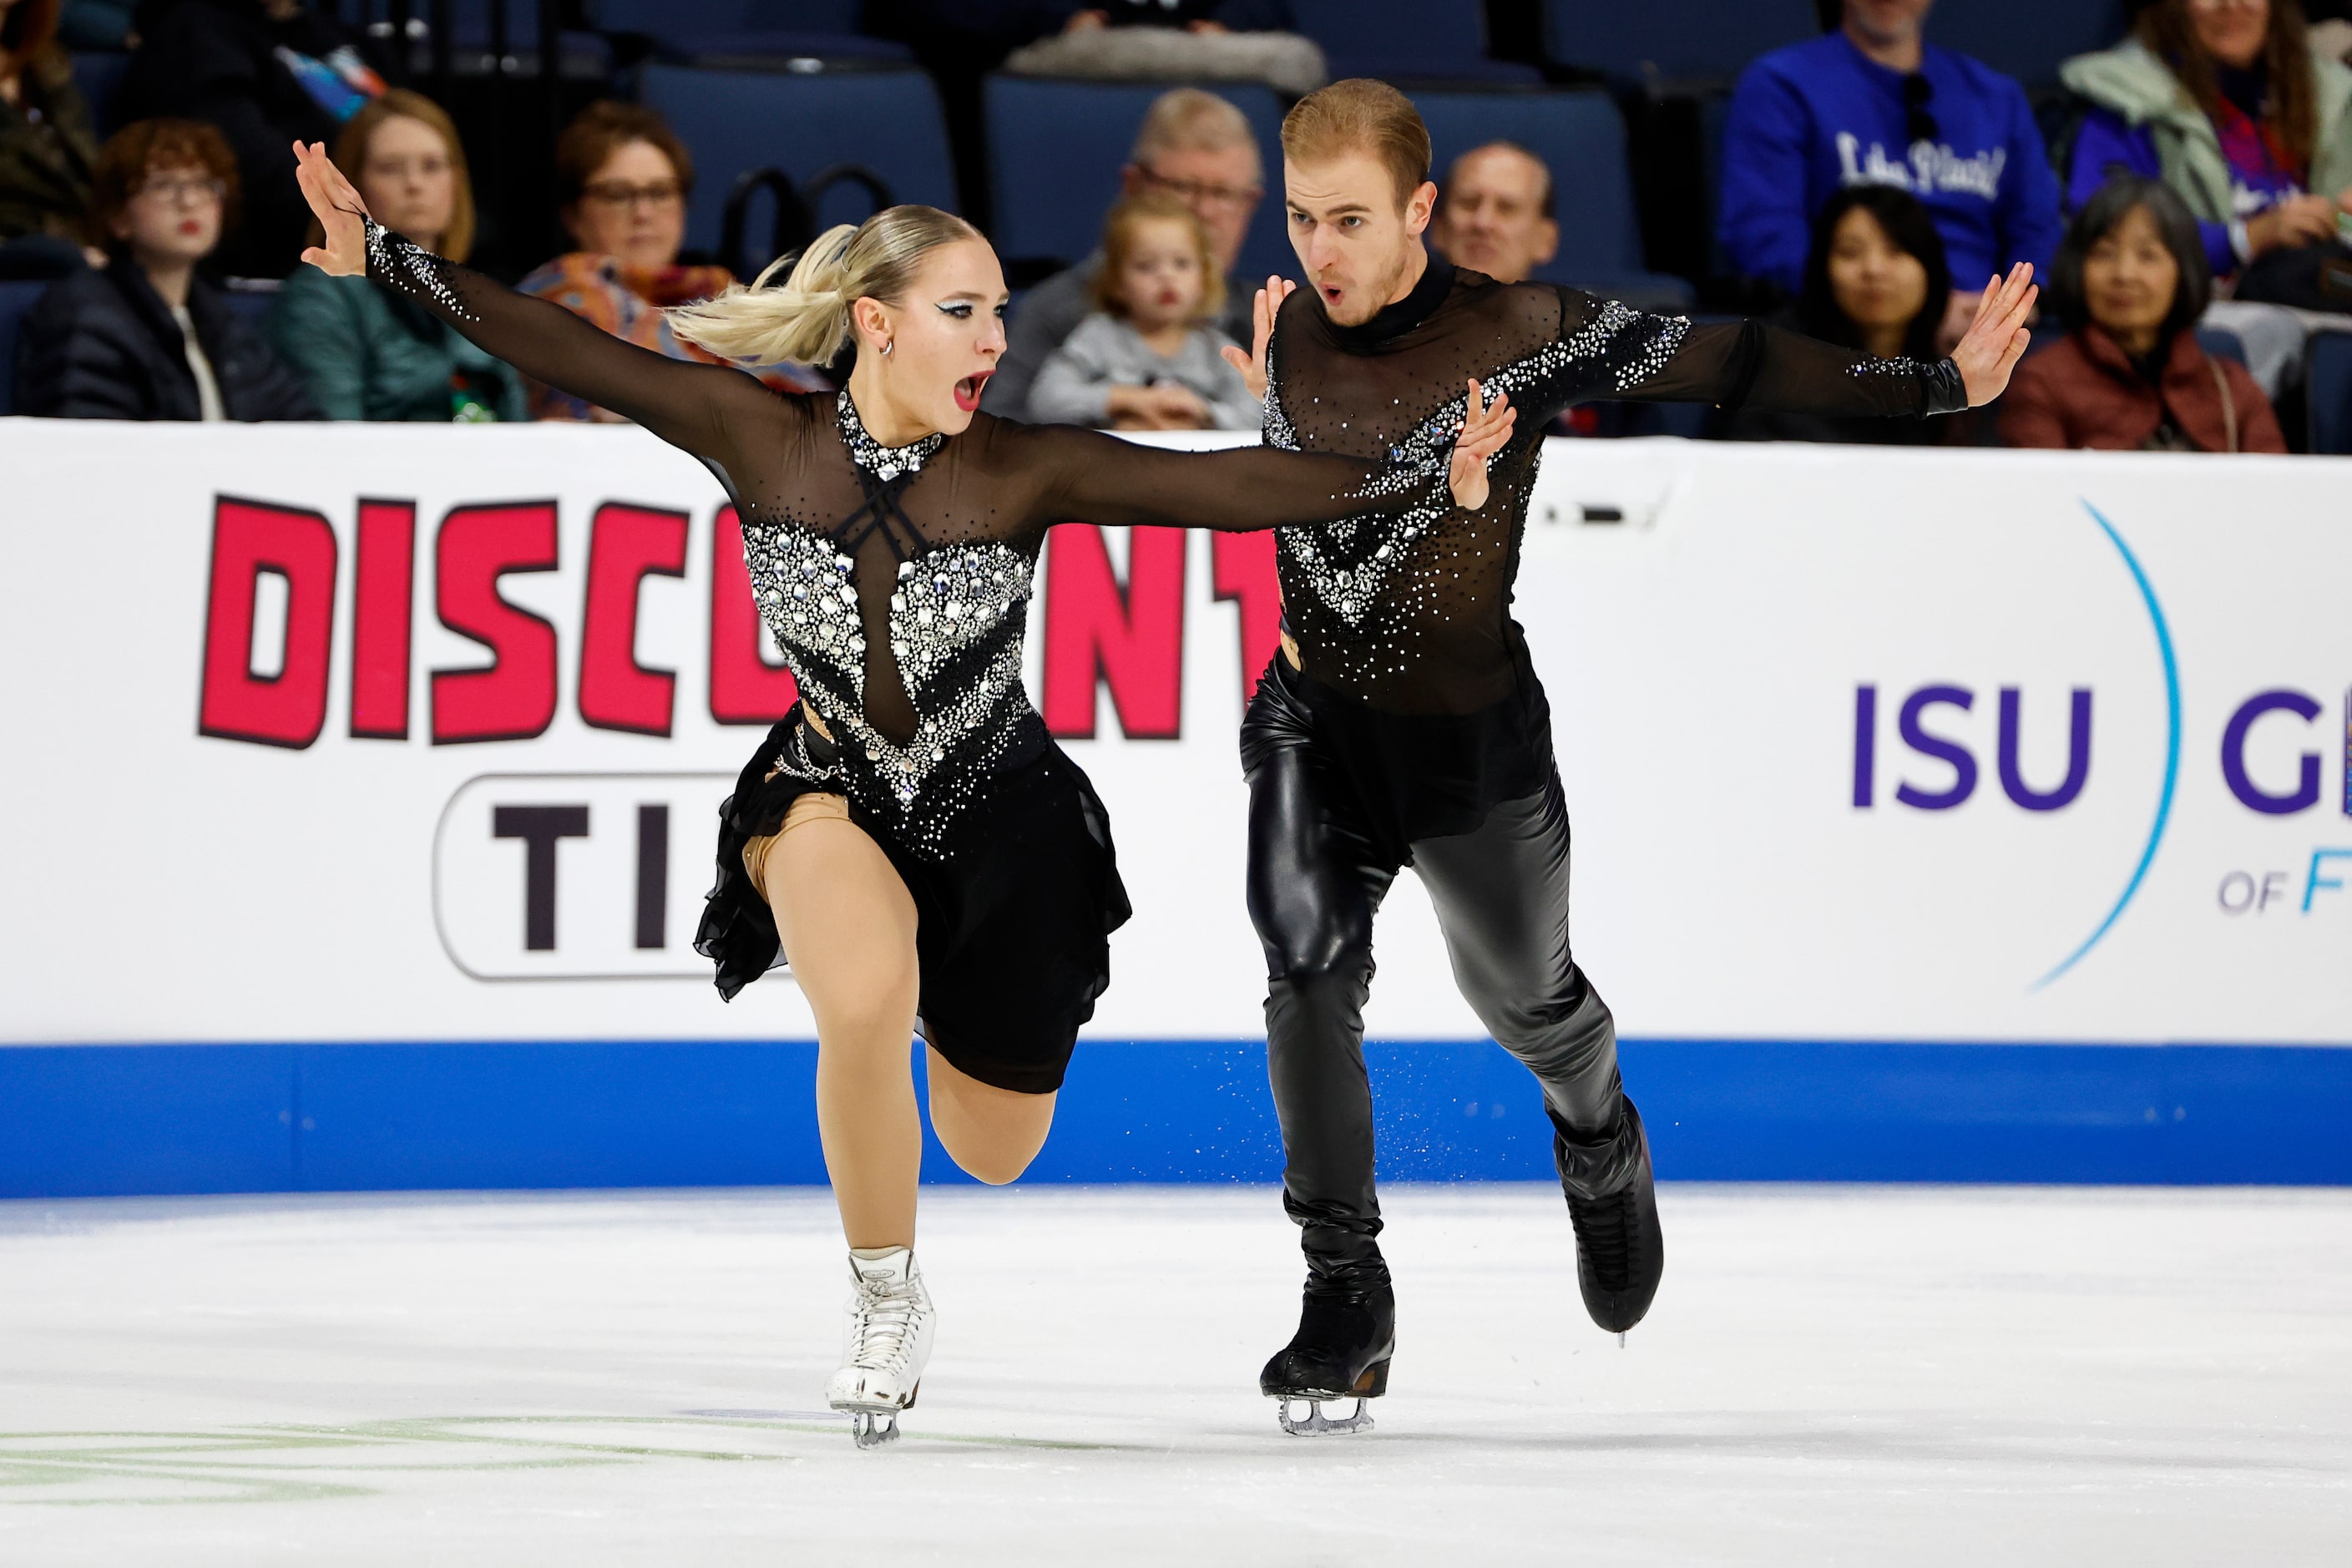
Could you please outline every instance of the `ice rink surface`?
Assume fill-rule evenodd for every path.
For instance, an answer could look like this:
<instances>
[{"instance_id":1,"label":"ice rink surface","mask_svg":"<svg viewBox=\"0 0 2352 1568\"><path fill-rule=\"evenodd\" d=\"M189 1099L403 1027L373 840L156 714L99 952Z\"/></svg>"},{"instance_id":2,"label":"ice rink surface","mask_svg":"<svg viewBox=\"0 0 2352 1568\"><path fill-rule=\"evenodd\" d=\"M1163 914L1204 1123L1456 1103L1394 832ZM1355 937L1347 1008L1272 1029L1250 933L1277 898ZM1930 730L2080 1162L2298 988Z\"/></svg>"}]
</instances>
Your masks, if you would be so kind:
<instances>
[{"instance_id":1,"label":"ice rink surface","mask_svg":"<svg viewBox=\"0 0 2352 1568\"><path fill-rule=\"evenodd\" d=\"M1396 1187L1387 1194L1402 1323L1394 1381L1371 1435L1294 1440L1278 1433L1254 1375L1296 1321L1294 1235L1265 1188L927 1191L919 1253L941 1315L937 1353L904 1442L860 1454L817 1393L835 1363L845 1266L828 1196L822 1190L0 1203L0 1563L47 1564L1356 1563L2272 1563L2352 1562L2352 1192L1665 1187L1669 1267L1656 1310L1622 1352L1580 1310L1570 1228L1556 1187Z\"/></svg>"}]
</instances>

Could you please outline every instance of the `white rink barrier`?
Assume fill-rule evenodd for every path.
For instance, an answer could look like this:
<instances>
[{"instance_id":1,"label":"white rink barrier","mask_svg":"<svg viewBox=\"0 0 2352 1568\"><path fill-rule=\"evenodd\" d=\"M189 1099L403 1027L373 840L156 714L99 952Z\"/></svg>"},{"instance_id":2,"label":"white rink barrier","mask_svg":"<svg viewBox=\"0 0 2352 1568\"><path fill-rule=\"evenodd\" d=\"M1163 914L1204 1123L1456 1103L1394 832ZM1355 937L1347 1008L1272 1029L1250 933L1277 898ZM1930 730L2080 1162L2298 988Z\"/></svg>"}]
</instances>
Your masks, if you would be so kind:
<instances>
[{"instance_id":1,"label":"white rink barrier","mask_svg":"<svg viewBox=\"0 0 2352 1568\"><path fill-rule=\"evenodd\" d=\"M1550 443L1523 555L1517 611L1549 691L1577 847L1577 946L1630 1036L1647 1038L2352 1044L2352 463L2333 460L1738 447L1664 441ZM791 689L760 642L720 493L698 464L635 429L132 426L0 420L0 640L9 761L0 784L0 1037L17 1043L807 1038L810 1020L790 984L763 984L723 1006L688 943L710 868L712 810ZM1061 528L1039 578L1030 689L1108 803L1134 905L1093 1037L1234 1041L1261 1035L1262 961L1241 901L1244 795L1234 748L1246 672L1264 662L1276 615L1267 540ZM1406 879L1382 916L1371 1033L1392 1040L1473 1039L1425 903Z\"/></svg>"}]
</instances>

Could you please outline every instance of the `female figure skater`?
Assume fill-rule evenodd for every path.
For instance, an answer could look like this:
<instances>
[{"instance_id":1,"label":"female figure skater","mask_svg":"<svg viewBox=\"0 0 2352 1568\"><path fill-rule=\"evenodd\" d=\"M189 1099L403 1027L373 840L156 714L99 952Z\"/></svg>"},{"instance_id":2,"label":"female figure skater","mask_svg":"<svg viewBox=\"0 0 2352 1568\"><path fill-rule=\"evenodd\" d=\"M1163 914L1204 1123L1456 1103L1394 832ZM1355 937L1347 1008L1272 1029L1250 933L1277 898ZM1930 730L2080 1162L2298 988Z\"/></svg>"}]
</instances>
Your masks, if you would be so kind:
<instances>
[{"instance_id":1,"label":"female figure skater","mask_svg":"<svg viewBox=\"0 0 2352 1568\"><path fill-rule=\"evenodd\" d=\"M422 304L524 373L635 420L710 466L739 507L755 597L803 693L793 712L770 732L722 810L719 872L698 941L729 997L787 954L819 1029L818 1120L854 1279L843 1366L826 1390L866 1447L896 1436L896 1413L913 1405L933 1338L933 1310L911 1254L921 1140L908 1046L924 1037L934 1131L959 1165L986 1183L1012 1182L1042 1147L1076 1035L1108 983L1108 934L1129 915L1100 801L1031 709L1020 679L1025 602L1045 528L1062 520L1254 530L1288 521L1483 505L1486 459L1508 439L1516 411L1469 388L1463 435L1444 467L1244 449L1202 455L1151 450L1075 427L1031 427L974 413L1003 346L1005 287L993 252L971 226L937 209L901 205L822 236L779 287L737 288L673 317L678 332L730 359L825 363L854 340L855 369L840 395L780 395L734 369L668 360L611 337L562 310L431 255L378 225L320 147L296 145L300 182L325 236L303 258L333 275L366 275Z\"/></svg>"}]
</instances>

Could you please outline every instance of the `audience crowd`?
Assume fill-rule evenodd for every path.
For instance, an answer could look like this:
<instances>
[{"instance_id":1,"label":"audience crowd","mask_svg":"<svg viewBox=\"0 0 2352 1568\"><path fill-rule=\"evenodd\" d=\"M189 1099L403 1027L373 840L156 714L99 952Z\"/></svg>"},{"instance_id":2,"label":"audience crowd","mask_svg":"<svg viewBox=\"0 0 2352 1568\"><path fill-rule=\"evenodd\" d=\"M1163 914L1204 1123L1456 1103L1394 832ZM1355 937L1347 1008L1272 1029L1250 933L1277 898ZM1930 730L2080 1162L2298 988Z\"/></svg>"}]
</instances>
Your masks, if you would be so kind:
<instances>
[{"instance_id":1,"label":"audience crowd","mask_svg":"<svg viewBox=\"0 0 2352 1568\"><path fill-rule=\"evenodd\" d=\"M1718 439L2247 452L2289 449L2274 398L2297 398L2306 336L2352 323L2352 37L2336 1L2258 0L2139 0L2127 37L2063 65L2062 102L1934 41L1934 0L1832 0L1821 36L1756 58L1730 92L1715 223L1719 270L1783 301L1780 325L1876 356L1937 357L1958 338L1987 279L2029 260L2047 283L2034 349L1994 408L1943 420L1861 421L1717 410L1705 433ZM316 231L294 183L290 141L321 141L383 223L457 260L474 250L478 223L464 138L441 103L405 87L375 37L297 0L0 0L0 280L51 279L16 333L16 413L132 419L597 420L614 416L526 378L394 295L298 264ZM984 407L1009 416L1128 430L1256 428L1263 412L1223 350L1248 344L1255 279L1234 275L1270 172L1246 117L1215 91L1182 86L1160 93L1139 124L1096 250L1020 292ZM664 308L708 299L735 280L727 268L685 248L695 158L653 109L606 100L581 110L554 144L555 196L571 245L518 284L609 332L675 359L711 358L670 331ZM1451 159L1428 238L1454 265L1507 281L1555 278L1563 223L1552 170L1528 147L1497 140ZM1095 59L1085 36L1147 25L1196 40L1286 31L1291 11L1277 0L1122 0L1040 5L1001 45ZM111 112L124 127L100 145L67 48L132 49ZM827 386L824 366L772 365L753 372L782 390ZM916 26L937 0L898 0L873 9ZM1589 411L1563 430L1594 434Z\"/></svg>"}]
</instances>

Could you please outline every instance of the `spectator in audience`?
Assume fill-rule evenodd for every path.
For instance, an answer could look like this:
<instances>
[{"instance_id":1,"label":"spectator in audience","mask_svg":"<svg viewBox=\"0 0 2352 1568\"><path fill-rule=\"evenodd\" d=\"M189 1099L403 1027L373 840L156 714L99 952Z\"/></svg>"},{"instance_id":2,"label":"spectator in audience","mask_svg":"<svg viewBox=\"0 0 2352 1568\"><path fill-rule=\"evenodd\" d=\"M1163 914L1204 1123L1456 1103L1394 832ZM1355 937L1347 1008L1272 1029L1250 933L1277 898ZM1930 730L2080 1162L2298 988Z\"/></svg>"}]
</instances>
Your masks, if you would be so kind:
<instances>
[{"instance_id":1,"label":"spectator in audience","mask_svg":"<svg viewBox=\"0 0 2352 1568\"><path fill-rule=\"evenodd\" d=\"M2168 182L2197 220L2206 262L2216 277L2241 273L2237 298L2352 310L2352 267L2340 297L2327 298L2319 275L2337 234L2338 217L2352 208L2352 68L2312 50L2298 0L2154 0L2140 16L2132 37L2116 48L2069 60L2061 71L2066 85L2089 101L2072 150L2069 195L2081 206L2117 171Z\"/></svg>"},{"instance_id":2,"label":"spectator in audience","mask_svg":"<svg viewBox=\"0 0 2352 1568\"><path fill-rule=\"evenodd\" d=\"M1718 233L1735 271L1792 290L1801 286L1812 216L1841 185L1881 183L1909 191L1927 205L1942 237L1957 285L1944 321L1944 341L1955 341L1973 314L1983 281L2024 260L2045 269L2062 228L2057 185L2026 96L2018 83L1971 58L1927 45L1922 35L1931 0L1844 0L1838 30L1764 56L1742 75L1733 99L1725 145Z\"/></svg>"},{"instance_id":3,"label":"spectator in audience","mask_svg":"<svg viewBox=\"0 0 2352 1568\"><path fill-rule=\"evenodd\" d=\"M1780 323L1822 341L1885 359L1908 358L1927 362L1938 358L1943 301L1950 296L1950 276L1942 239L1927 209L1909 193L1885 184L1858 184L1835 192L1815 219L1803 282L1796 304ZM1965 446L1976 443L1983 427L1974 409L1941 418L1855 418L1741 409L1718 415L1709 434L1734 440L1833 442L1855 444Z\"/></svg>"},{"instance_id":4,"label":"spectator in audience","mask_svg":"<svg viewBox=\"0 0 2352 1568\"><path fill-rule=\"evenodd\" d=\"M1289 0L1087 0L1069 11L1058 32L1019 47L1004 60L1004 69L1014 74L1105 79L1260 81L1290 97L1311 92L1328 81L1328 65L1317 43L1299 34Z\"/></svg>"},{"instance_id":5,"label":"spectator in audience","mask_svg":"<svg viewBox=\"0 0 2352 1568\"><path fill-rule=\"evenodd\" d=\"M74 83L70 62L55 42L58 0L0 0L0 278L58 277L81 265L82 226L91 190L91 168L97 153L87 108Z\"/></svg>"},{"instance_id":6,"label":"spectator in audience","mask_svg":"<svg viewBox=\"0 0 2352 1568\"><path fill-rule=\"evenodd\" d=\"M1030 391L1029 415L1038 422L1084 425L1128 430L1257 429L1264 412L1238 371L1219 352L1234 342L1212 323L1223 303L1223 286L1205 226L1181 200L1165 194L1144 194L1118 203L1105 224L1102 263L1091 289L1097 308L1048 359Z\"/></svg>"},{"instance_id":7,"label":"spectator in audience","mask_svg":"<svg viewBox=\"0 0 2352 1568\"><path fill-rule=\"evenodd\" d=\"M173 116L211 122L235 149L245 201L245 219L214 259L215 270L236 276L283 278L296 266L310 225L310 212L296 185L291 142L333 142L341 125L384 89L384 82L356 34L297 0L157 0L122 84L121 102L125 120Z\"/></svg>"},{"instance_id":8,"label":"spectator in audience","mask_svg":"<svg viewBox=\"0 0 2352 1568\"><path fill-rule=\"evenodd\" d=\"M2071 224L2053 270L2048 296L2052 310L2068 330L2063 342L2021 363L2000 407L2000 432L2010 446L2068 449L2284 452L2287 449L2272 405L2244 367L2203 352L2193 328L2210 294L2210 277L2195 220L2182 200L2162 181L2122 175L2091 196Z\"/></svg>"},{"instance_id":9,"label":"spectator in audience","mask_svg":"<svg viewBox=\"0 0 2352 1568\"><path fill-rule=\"evenodd\" d=\"M687 200L695 175L690 153L663 118L652 109L608 100L591 104L572 121L558 140L555 158L562 223L578 247L535 270L517 285L521 291L550 300L613 334L674 359L729 363L673 334L663 310L711 298L734 280L722 265L681 265ZM613 421L618 416L536 381L528 383L530 415L536 419ZM784 390L809 390L825 384L803 367L770 367L761 377Z\"/></svg>"},{"instance_id":10,"label":"spectator in audience","mask_svg":"<svg viewBox=\"0 0 2352 1568\"><path fill-rule=\"evenodd\" d=\"M1187 87L1161 95L1147 112L1122 174L1123 196L1156 191L1177 195L1195 213L1210 234L1225 300L1219 323L1228 335L1245 344L1250 340L1255 287L1231 276L1255 209L1264 194L1259 150L1244 114L1226 100ZM1031 384L1045 361L1093 310L1091 289L1104 259L1098 251L1031 289L1010 321L1007 350L986 389L982 408L1008 417L1026 417Z\"/></svg>"},{"instance_id":11,"label":"spectator in audience","mask_svg":"<svg viewBox=\"0 0 2352 1568\"><path fill-rule=\"evenodd\" d=\"M77 51L120 52L134 47L136 41L135 23L136 6L126 0L62 0L58 21L58 39L68 47Z\"/></svg>"},{"instance_id":12,"label":"spectator in audience","mask_svg":"<svg viewBox=\"0 0 2352 1568\"><path fill-rule=\"evenodd\" d=\"M1462 153L1451 163L1441 189L1440 205L1428 234L1437 251L1455 265L1480 272L1506 284L1523 281L1557 255L1559 230L1555 217L1553 184L1549 170L1538 157L1515 143L1499 140Z\"/></svg>"},{"instance_id":13,"label":"spectator in audience","mask_svg":"<svg viewBox=\"0 0 2352 1568\"><path fill-rule=\"evenodd\" d=\"M522 376L401 295L374 286L362 277L336 277L306 266L285 281L270 318L270 336L279 354L303 375L320 409L331 419L426 422L518 420L527 417ZM476 218L464 153L456 128L440 106L415 92L394 88L363 109L343 128L333 158L380 223L452 261L464 261L472 247Z\"/></svg>"},{"instance_id":14,"label":"spectator in audience","mask_svg":"<svg viewBox=\"0 0 2352 1568\"><path fill-rule=\"evenodd\" d=\"M238 177L235 155L216 129L196 121L162 120L131 124L105 143L95 164L91 231L108 237L114 258L103 270L81 270L51 286L27 317L20 337L16 405L20 413L52 416L212 421L316 418L317 413L299 379L232 310L218 287L197 274L196 266L214 249L235 210Z\"/></svg>"}]
</instances>

